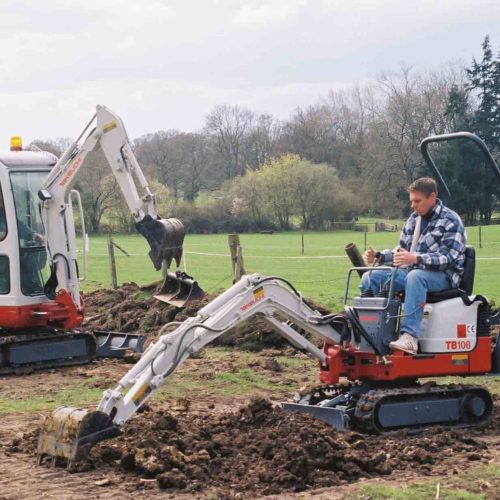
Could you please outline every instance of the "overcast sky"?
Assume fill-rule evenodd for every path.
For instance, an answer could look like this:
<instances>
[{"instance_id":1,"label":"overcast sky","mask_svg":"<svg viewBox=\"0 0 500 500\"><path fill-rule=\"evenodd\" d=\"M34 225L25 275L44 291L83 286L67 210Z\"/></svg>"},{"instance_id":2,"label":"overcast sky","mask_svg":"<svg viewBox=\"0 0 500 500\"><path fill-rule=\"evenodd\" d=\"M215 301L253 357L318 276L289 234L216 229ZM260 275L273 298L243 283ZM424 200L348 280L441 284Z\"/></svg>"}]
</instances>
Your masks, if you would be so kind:
<instances>
[{"instance_id":1,"label":"overcast sky","mask_svg":"<svg viewBox=\"0 0 500 500\"><path fill-rule=\"evenodd\" d=\"M481 42L488 33L496 54L500 44L500 0L136 0L0 0L0 149L7 149L10 135L21 134L26 145L30 140L77 136L90 118L96 104L104 104L121 116L132 139L161 129L197 130L203 127L205 117L216 104L236 104L286 120L296 107L311 104L330 90L372 80L383 70L397 70L404 62L417 70L436 69L446 62L461 60L467 64L482 55Z\"/></svg>"}]
</instances>

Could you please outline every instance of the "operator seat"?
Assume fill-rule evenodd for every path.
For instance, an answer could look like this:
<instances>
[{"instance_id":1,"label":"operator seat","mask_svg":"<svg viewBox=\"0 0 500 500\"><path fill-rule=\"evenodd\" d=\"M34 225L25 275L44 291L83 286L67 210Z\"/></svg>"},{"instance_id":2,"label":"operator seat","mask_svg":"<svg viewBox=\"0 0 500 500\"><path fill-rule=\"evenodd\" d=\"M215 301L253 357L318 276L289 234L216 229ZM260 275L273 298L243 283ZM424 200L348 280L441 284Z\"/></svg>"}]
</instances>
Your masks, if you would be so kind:
<instances>
[{"instance_id":1,"label":"operator seat","mask_svg":"<svg viewBox=\"0 0 500 500\"><path fill-rule=\"evenodd\" d=\"M434 303L453 298L458 297L468 296L472 294L475 271L475 248L472 246L467 246L465 251L464 272L462 279L458 288L452 288L436 292L428 292L426 303Z\"/></svg>"}]
</instances>

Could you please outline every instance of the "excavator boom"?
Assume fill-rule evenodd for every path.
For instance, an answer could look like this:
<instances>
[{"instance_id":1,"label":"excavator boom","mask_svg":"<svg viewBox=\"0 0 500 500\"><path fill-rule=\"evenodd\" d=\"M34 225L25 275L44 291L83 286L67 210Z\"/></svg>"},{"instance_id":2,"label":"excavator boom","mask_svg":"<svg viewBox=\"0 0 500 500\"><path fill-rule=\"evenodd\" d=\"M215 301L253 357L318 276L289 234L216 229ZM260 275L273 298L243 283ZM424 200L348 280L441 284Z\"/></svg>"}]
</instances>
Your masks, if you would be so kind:
<instances>
[{"instance_id":1,"label":"excavator boom","mask_svg":"<svg viewBox=\"0 0 500 500\"><path fill-rule=\"evenodd\" d=\"M121 119L106 107L98 105L94 115L77 139L59 158L38 149L27 151L20 144L0 156L0 374L85 363L98 356L122 356L129 350L141 351L142 337L111 332L84 333L75 331L83 323L85 306L80 291L80 281L85 280L86 260L85 245L83 252L83 272L81 277L77 260L78 254L73 207L78 206L82 235L85 235L85 219L80 195L73 187L80 172L90 167L89 154L100 148L135 221L138 232L144 236L150 245L149 255L155 268L166 273L173 260L179 268L182 258L184 234L183 224L176 218L163 219L157 212L156 199L138 163ZM176 306L181 307L194 293L185 293L185 301L173 296ZM179 274L178 280L184 289L192 282Z\"/></svg>"},{"instance_id":2,"label":"excavator boom","mask_svg":"<svg viewBox=\"0 0 500 500\"><path fill-rule=\"evenodd\" d=\"M94 116L74 143L66 150L45 180L39 192L41 202L42 216L47 235L47 248L51 264L52 272L48 293L54 293L57 285L69 292L77 309L82 307L79 291L76 240L71 199L72 187L81 169L85 168L88 155L98 147L101 148L134 219L138 232L144 236L150 245L149 255L156 270L161 269L164 261L167 269L173 259L179 267L182 256L184 235L184 226L177 218L163 219L157 214L156 199L134 154L122 120L114 113L104 106L98 105Z\"/></svg>"},{"instance_id":3,"label":"excavator boom","mask_svg":"<svg viewBox=\"0 0 500 500\"><path fill-rule=\"evenodd\" d=\"M199 311L197 315L181 323L169 323L162 328L161 333L166 332L144 352L141 358L118 383L116 387L105 391L96 411L92 412L75 408L59 408L45 420L39 439L37 453L40 461L47 457L54 461L65 459L70 469L89 450L89 444L114 435L165 382L172 373L192 354L197 352L225 332L252 316L259 315L293 346L319 362L321 366L326 366L327 356L323 351L301 334L299 329L317 336L325 342L336 343L340 342L340 335L323 316L305 303L299 293L283 279L255 274L246 276Z\"/></svg>"}]
</instances>

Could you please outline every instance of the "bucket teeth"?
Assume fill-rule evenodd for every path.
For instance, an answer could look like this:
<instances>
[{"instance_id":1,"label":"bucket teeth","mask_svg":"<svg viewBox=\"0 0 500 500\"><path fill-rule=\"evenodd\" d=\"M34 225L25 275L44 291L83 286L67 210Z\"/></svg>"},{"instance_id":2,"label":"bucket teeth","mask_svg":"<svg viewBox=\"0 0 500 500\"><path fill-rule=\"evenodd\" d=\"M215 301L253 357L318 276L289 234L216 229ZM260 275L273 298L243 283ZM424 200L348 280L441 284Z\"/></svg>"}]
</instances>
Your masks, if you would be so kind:
<instances>
[{"instance_id":1,"label":"bucket teeth","mask_svg":"<svg viewBox=\"0 0 500 500\"><path fill-rule=\"evenodd\" d=\"M37 461L40 465L46 458L54 466L61 462L66 462L68 470L74 470L78 463L85 459L94 444L105 439L117 436L120 432L118 427L113 423L111 418L105 413L98 411L89 412L88 410L70 407L61 407L45 418L39 437L37 449Z\"/></svg>"},{"instance_id":2,"label":"bucket teeth","mask_svg":"<svg viewBox=\"0 0 500 500\"><path fill-rule=\"evenodd\" d=\"M179 308L184 307L186 303L203 298L205 292L201 289L196 281L192 277L181 271L177 271L176 273L169 272L168 271L161 289L155 296L158 300L165 302Z\"/></svg>"}]
</instances>

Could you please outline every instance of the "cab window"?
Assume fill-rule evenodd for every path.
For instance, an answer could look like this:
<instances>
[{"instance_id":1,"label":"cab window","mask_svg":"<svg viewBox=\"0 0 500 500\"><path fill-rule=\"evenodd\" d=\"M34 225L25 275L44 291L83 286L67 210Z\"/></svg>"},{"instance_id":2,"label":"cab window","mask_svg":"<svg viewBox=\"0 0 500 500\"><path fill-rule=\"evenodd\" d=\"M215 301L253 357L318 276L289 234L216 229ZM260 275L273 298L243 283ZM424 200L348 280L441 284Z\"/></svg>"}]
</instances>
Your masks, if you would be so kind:
<instances>
[{"instance_id":1,"label":"cab window","mask_svg":"<svg viewBox=\"0 0 500 500\"><path fill-rule=\"evenodd\" d=\"M0 241L4 240L7 234L7 227L6 216L3 197L1 186L1 183L0 186Z\"/></svg>"},{"instance_id":2,"label":"cab window","mask_svg":"<svg viewBox=\"0 0 500 500\"><path fill-rule=\"evenodd\" d=\"M39 209L39 201L36 195L46 176L46 172L28 171L30 172L11 172L11 179L17 223L19 242L21 275L20 273L21 290L24 295L32 296L44 294L44 284L48 275L44 228Z\"/></svg>"},{"instance_id":3,"label":"cab window","mask_svg":"<svg viewBox=\"0 0 500 500\"><path fill-rule=\"evenodd\" d=\"M9 261L8 256L0 255L0 294L8 294L10 291L10 282L9 265Z\"/></svg>"}]
</instances>

